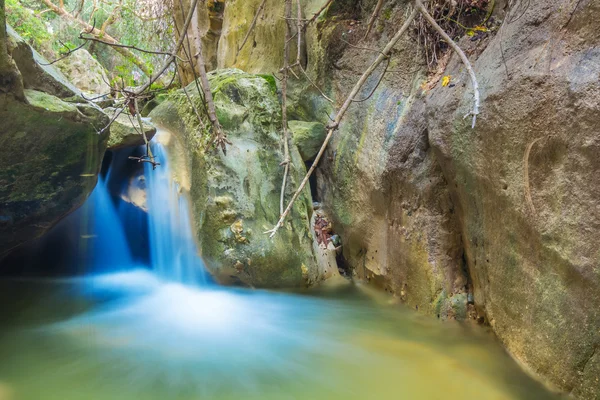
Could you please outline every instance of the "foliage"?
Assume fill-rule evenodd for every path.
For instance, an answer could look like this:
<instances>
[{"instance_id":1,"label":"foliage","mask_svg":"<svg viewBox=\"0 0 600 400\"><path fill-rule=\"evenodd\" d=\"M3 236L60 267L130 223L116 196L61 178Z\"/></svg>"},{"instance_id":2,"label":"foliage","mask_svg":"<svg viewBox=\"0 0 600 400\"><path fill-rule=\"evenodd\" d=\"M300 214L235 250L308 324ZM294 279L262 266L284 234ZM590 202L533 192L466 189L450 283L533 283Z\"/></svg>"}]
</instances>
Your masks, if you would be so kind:
<instances>
[{"instance_id":1,"label":"foliage","mask_svg":"<svg viewBox=\"0 0 600 400\"><path fill-rule=\"evenodd\" d=\"M55 54L52 44L52 36L45 22L35 16L35 12L31 9L24 7L19 0L5 0L7 23L13 27L17 33L25 39L32 46L47 57L53 57Z\"/></svg>"}]
</instances>

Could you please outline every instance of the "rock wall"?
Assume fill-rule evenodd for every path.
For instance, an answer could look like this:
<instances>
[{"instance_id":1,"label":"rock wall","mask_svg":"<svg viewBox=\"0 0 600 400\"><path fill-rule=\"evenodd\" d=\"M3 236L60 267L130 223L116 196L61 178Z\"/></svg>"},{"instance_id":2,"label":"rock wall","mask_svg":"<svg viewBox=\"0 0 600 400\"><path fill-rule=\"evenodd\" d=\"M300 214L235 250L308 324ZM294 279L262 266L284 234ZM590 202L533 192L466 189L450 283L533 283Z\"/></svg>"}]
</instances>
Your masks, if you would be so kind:
<instances>
[{"instance_id":1,"label":"rock wall","mask_svg":"<svg viewBox=\"0 0 600 400\"><path fill-rule=\"evenodd\" d=\"M600 397L600 357L597 350L600 343L600 255L597 244L600 240L600 157L600 34L594 26L600 17L600 3L593 1L580 1L576 9L567 2L540 2L512 10L507 16L500 32L486 44L474 65L481 87L483 108L476 129L472 130L462 116L468 111L472 97L464 68L454 58L445 72L457 79L455 88L436 88L427 97L427 124L430 142L450 187L460 224L466 259L473 282L475 303L511 353L539 374L548 378L560 389L590 400ZM473 44L463 40L462 46L478 53Z\"/></svg>"}]
</instances>

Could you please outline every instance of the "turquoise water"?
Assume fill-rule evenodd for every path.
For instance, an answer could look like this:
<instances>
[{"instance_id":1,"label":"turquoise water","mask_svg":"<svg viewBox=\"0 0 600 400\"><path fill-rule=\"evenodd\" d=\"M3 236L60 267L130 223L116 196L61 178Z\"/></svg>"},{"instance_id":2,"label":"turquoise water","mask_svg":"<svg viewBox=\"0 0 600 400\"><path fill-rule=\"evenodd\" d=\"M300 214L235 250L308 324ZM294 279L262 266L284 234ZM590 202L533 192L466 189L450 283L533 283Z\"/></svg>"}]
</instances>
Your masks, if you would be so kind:
<instances>
[{"instance_id":1,"label":"turquoise water","mask_svg":"<svg viewBox=\"0 0 600 400\"><path fill-rule=\"evenodd\" d=\"M0 303L3 311L0 320L0 400L93 400L292 399L548 399L555 398L520 369L488 332L476 326L443 323L395 305L388 305L367 295L357 287L351 285L300 294L224 289L199 289L161 280L151 272L141 270L94 277L48 281L0 280Z\"/></svg>"}]
</instances>

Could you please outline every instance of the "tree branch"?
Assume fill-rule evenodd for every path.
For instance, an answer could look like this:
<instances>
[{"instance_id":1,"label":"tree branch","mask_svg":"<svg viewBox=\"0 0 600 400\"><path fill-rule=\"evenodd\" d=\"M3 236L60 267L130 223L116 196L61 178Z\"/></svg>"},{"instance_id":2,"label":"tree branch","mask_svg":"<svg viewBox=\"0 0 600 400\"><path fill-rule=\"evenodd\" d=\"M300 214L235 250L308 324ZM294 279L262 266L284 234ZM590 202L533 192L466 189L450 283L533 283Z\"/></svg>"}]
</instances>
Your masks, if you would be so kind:
<instances>
[{"instance_id":1,"label":"tree branch","mask_svg":"<svg viewBox=\"0 0 600 400\"><path fill-rule=\"evenodd\" d=\"M479 114L480 100L479 86L473 69L466 55L460 48L437 23L425 8L421 0L415 0L415 4L417 9L427 21L440 35L460 57L468 72L472 82L474 94L473 110L464 117L472 116L472 128L475 128L477 116Z\"/></svg>"},{"instance_id":2,"label":"tree branch","mask_svg":"<svg viewBox=\"0 0 600 400\"><path fill-rule=\"evenodd\" d=\"M303 179L300 185L294 194L287 207L274 228L266 232L272 238L283 225L285 219L290 212L294 203L299 196L306 185L319 162L329 142L346 112L356 96L362 88L364 84L373 72L389 55L393 48L400 38L408 29L417 14L417 10L415 8L405 22L396 34L388 43L377 58L363 74L355 85L337 114L333 122L328 127L328 133L311 167Z\"/></svg>"}]
</instances>

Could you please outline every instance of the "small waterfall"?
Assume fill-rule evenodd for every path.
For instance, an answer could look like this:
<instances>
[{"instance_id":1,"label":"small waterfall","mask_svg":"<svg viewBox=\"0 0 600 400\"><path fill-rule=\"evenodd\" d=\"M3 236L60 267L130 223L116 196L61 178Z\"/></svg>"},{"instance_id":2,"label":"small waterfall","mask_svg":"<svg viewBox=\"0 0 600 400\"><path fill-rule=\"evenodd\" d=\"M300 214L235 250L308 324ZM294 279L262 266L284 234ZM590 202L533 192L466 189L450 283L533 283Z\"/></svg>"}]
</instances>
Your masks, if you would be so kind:
<instances>
[{"instance_id":1,"label":"small waterfall","mask_svg":"<svg viewBox=\"0 0 600 400\"><path fill-rule=\"evenodd\" d=\"M88 272L108 272L132 267L133 261L123 226L108 190L105 178L99 175L97 185L83 207L82 214L81 239L79 255L79 262L85 267Z\"/></svg>"},{"instance_id":2,"label":"small waterfall","mask_svg":"<svg viewBox=\"0 0 600 400\"><path fill-rule=\"evenodd\" d=\"M148 221L151 268L162 278L188 284L206 284L206 277L203 263L198 254L197 247L193 236L188 199L179 193L179 186L173 181L166 149L158 140L161 135L159 131L151 143L151 147L153 154L161 165L154 169L151 164L145 164L145 171L148 211Z\"/></svg>"}]
</instances>

